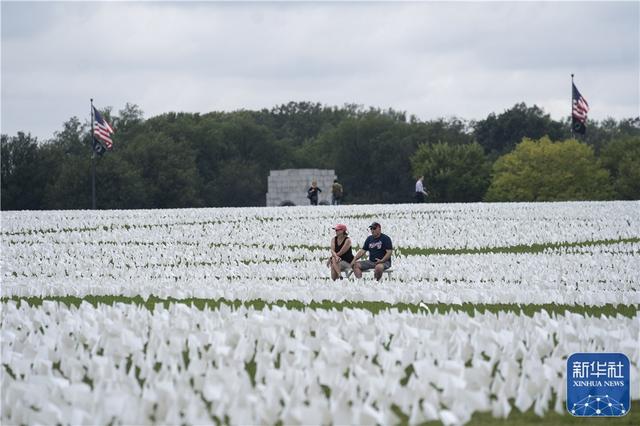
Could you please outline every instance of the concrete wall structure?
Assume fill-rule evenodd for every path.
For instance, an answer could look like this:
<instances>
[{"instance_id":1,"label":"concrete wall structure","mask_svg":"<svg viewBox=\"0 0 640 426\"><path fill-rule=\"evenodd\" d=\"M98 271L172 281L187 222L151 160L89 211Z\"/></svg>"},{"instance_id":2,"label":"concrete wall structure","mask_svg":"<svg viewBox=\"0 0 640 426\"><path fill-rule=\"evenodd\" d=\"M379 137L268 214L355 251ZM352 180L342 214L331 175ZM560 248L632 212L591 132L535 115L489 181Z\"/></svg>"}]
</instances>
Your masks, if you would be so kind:
<instances>
[{"instance_id":1,"label":"concrete wall structure","mask_svg":"<svg viewBox=\"0 0 640 426\"><path fill-rule=\"evenodd\" d=\"M331 200L331 190L334 179L336 179L335 171L331 169L288 169L284 170L271 170L268 179L268 191L266 195L266 206L279 206L286 202L290 202L296 205L310 205L309 199L306 197L308 189L311 185L312 180L316 180L318 187L323 191L319 193L319 203L326 202L330 204Z\"/></svg>"}]
</instances>

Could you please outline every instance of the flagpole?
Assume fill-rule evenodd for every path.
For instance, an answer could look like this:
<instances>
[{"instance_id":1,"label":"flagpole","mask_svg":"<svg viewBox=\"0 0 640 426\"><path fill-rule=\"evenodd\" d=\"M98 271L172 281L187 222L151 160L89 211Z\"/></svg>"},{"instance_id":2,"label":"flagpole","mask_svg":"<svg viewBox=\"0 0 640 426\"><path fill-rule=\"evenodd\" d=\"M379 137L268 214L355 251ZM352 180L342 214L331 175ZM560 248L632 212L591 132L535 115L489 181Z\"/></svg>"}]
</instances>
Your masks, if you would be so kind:
<instances>
[{"instance_id":1,"label":"flagpole","mask_svg":"<svg viewBox=\"0 0 640 426\"><path fill-rule=\"evenodd\" d=\"M96 153L94 147L94 115L93 100L94 99L90 98L91 104L91 142L90 144L92 152L92 209L95 210L96 208L96 191L95 184L96 162Z\"/></svg>"},{"instance_id":2,"label":"flagpole","mask_svg":"<svg viewBox=\"0 0 640 426\"><path fill-rule=\"evenodd\" d=\"M573 122L573 89L574 83L573 78L574 80L574 75L572 72L571 77L571 81L572 85L571 90L571 99L570 118L571 138L575 139L574 129Z\"/></svg>"}]
</instances>

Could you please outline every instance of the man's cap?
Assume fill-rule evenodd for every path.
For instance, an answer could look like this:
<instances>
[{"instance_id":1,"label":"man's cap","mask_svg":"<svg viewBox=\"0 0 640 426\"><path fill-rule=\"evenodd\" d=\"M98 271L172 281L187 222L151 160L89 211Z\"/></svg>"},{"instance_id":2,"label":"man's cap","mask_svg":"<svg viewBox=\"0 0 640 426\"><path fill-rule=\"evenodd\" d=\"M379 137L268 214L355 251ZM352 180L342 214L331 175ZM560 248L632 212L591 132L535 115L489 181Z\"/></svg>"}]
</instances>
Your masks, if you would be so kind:
<instances>
[{"instance_id":1,"label":"man's cap","mask_svg":"<svg viewBox=\"0 0 640 426\"><path fill-rule=\"evenodd\" d=\"M369 229L374 229L382 226L377 222L373 222L369 227Z\"/></svg>"},{"instance_id":2,"label":"man's cap","mask_svg":"<svg viewBox=\"0 0 640 426\"><path fill-rule=\"evenodd\" d=\"M337 224L336 226L331 229L333 229L339 231L347 231L347 229L346 225L342 224Z\"/></svg>"}]
</instances>

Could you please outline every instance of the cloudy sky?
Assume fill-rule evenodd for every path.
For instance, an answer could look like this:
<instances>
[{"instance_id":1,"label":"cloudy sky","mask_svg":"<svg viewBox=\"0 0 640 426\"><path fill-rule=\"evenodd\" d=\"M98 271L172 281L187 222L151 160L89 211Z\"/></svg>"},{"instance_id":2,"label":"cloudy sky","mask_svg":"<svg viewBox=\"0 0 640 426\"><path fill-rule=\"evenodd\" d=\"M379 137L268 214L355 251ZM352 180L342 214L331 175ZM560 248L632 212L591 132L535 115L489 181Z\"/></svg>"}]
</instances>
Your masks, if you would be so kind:
<instances>
[{"instance_id":1,"label":"cloudy sky","mask_svg":"<svg viewBox=\"0 0 640 426\"><path fill-rule=\"evenodd\" d=\"M112 106L116 112L129 102L139 105L147 118L169 111L202 112L268 108L291 101L310 101L339 106L349 103L400 110L424 120L453 116L480 120L492 112L499 113L519 102L540 106L556 120L570 114L570 73L575 73L575 83L591 105L590 119L626 118L640 115L640 2L626 2L284 2L230 3L210 2L179 3L161 2L1 2L1 85L1 133L13 135L22 130L43 139L52 137L72 115L88 121L90 97L98 107Z\"/></svg>"}]
</instances>

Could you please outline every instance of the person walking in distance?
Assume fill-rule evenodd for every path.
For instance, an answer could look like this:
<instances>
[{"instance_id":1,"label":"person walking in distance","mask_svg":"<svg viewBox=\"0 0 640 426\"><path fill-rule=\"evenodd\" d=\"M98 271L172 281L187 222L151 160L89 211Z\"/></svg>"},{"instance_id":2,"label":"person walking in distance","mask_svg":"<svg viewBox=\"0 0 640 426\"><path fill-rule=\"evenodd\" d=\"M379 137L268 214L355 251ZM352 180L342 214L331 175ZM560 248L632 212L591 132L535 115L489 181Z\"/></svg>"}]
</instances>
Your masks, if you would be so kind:
<instances>
[{"instance_id":1,"label":"person walking in distance","mask_svg":"<svg viewBox=\"0 0 640 426\"><path fill-rule=\"evenodd\" d=\"M337 179L335 179L332 186L332 205L340 205L342 201L343 191L343 186L339 183Z\"/></svg>"},{"instance_id":2,"label":"person walking in distance","mask_svg":"<svg viewBox=\"0 0 640 426\"><path fill-rule=\"evenodd\" d=\"M423 183L424 176L420 176L417 180L415 186L415 199L417 203L422 203L425 201L425 197L429 194L425 191Z\"/></svg>"},{"instance_id":3,"label":"person walking in distance","mask_svg":"<svg viewBox=\"0 0 640 426\"><path fill-rule=\"evenodd\" d=\"M307 193L307 197L310 201L310 205L318 205L318 201L319 193L323 191L317 186L317 181L314 179L311 184L311 186L308 190Z\"/></svg>"}]
</instances>

